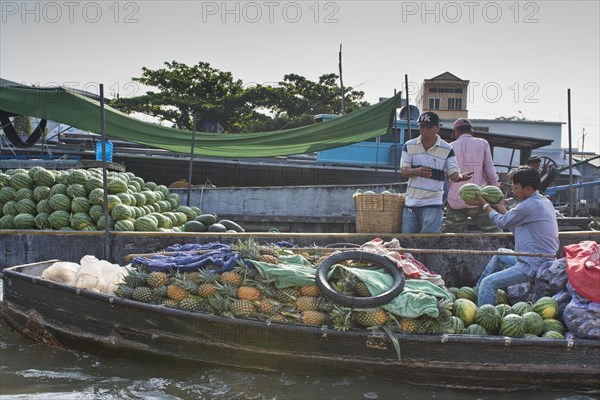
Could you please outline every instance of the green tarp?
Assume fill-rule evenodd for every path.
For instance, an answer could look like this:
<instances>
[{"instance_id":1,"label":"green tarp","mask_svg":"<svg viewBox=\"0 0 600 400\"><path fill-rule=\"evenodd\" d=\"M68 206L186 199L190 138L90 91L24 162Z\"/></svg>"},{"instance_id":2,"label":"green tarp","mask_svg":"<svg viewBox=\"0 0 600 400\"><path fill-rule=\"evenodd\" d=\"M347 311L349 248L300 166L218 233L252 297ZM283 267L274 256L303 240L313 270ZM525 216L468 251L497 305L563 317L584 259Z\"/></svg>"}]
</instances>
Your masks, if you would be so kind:
<instances>
[{"instance_id":1,"label":"green tarp","mask_svg":"<svg viewBox=\"0 0 600 400\"><path fill-rule=\"evenodd\" d=\"M266 157L306 153L349 145L388 133L392 126L394 110L400 106L401 97L399 93L390 99L324 123L298 128L271 132L232 134L196 133L194 154L203 156L224 157ZM63 88L44 89L31 87L2 85L0 89L0 110L15 114L41 118L69 125L84 130L100 134L100 105L98 101ZM189 154L191 151L192 137L189 131L160 126L138 120L107 106L105 110L105 131L107 136L152 147Z\"/></svg>"}]
</instances>

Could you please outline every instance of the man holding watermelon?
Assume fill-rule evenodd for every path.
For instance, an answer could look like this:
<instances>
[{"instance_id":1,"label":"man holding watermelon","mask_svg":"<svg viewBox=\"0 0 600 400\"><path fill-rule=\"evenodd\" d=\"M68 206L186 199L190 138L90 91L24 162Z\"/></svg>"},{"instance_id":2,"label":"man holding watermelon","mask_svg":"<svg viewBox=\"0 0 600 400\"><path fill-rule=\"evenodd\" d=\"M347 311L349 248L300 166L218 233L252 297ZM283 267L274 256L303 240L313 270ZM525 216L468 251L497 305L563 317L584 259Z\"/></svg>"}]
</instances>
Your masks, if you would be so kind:
<instances>
[{"instance_id":1,"label":"man holding watermelon","mask_svg":"<svg viewBox=\"0 0 600 400\"><path fill-rule=\"evenodd\" d=\"M438 135L440 128L440 119L436 113L428 111L421 114L418 120L420 134L417 138L407 141L403 148L401 160L401 173L408 179L402 223L402 233L440 233L443 221L443 199L444 183L446 176L453 182L471 180L472 173L462 174L452 147Z\"/></svg>"},{"instance_id":2,"label":"man holding watermelon","mask_svg":"<svg viewBox=\"0 0 600 400\"><path fill-rule=\"evenodd\" d=\"M473 176L471 182L483 187L488 186L500 187L488 142L484 139L473 137L472 124L468 119L460 118L453 123L453 137L457 138L452 144L458 163L462 171L473 171ZM488 233L499 233L503 231L490 221L486 213L479 207L467 205L458 193L466 182L449 182L448 205L446 212L445 232L460 233L464 231L468 219L471 218L472 222L479 227L481 231Z\"/></svg>"},{"instance_id":3,"label":"man holding watermelon","mask_svg":"<svg viewBox=\"0 0 600 400\"><path fill-rule=\"evenodd\" d=\"M480 206L494 224L500 228L509 230L514 234L515 252L538 254L540 256L493 256L485 268L477 284L479 288L478 299L478 306L495 303L497 289L504 288L522 283L529 282L535 278L537 271L542 264L556 258L544 255L555 255L559 248L559 234L555 211L551 202L538 192L541 182L539 171L526 166L518 169L512 177L512 186L513 194L519 203L508 211L502 201L492 206L488 203L478 194L476 200L468 201L467 204Z\"/></svg>"}]
</instances>

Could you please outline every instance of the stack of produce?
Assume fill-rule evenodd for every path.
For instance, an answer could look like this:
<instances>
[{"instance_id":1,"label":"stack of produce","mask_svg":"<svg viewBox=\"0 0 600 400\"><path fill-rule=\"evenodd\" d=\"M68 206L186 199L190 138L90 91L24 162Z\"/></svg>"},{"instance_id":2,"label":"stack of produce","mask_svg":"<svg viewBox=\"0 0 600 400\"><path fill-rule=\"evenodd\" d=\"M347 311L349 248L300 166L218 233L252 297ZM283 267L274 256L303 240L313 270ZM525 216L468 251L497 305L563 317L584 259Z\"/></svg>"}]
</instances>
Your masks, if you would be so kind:
<instances>
[{"instance_id":1,"label":"stack of produce","mask_svg":"<svg viewBox=\"0 0 600 400\"><path fill-rule=\"evenodd\" d=\"M240 262L234 271L224 272L201 270L183 273L177 272L154 272L142 267L134 268L115 292L119 296L143 302L231 317L321 326L325 325L337 330L373 328L384 328L389 332L421 334L436 334L440 333L521 337L563 338L565 327L557 320L558 304L548 296L533 304L525 303L508 306L506 293L500 290L497 297L497 306L476 307L477 293L475 288L466 287L448 289L453 302L438 299L436 318L426 315L415 318L404 318L379 307L368 309L351 309L337 305L322 295L313 281L303 286L275 287L273 276L264 276L251 266L257 261L276 265L287 263L288 257L303 257L307 264L315 270L327 256L318 252L293 254L293 250L261 245L251 239L247 241L239 241L233 248L245 262ZM343 273L344 269L339 268L330 278L330 284L337 292L356 297L371 297L368 286L353 275ZM346 261L347 266L352 266L354 262Z\"/></svg>"},{"instance_id":2,"label":"stack of produce","mask_svg":"<svg viewBox=\"0 0 600 400\"><path fill-rule=\"evenodd\" d=\"M102 170L98 168L62 170L49 170L42 167L34 167L30 169L11 169L0 173L0 229L43 229L89 231L104 230L104 194ZM130 172L109 172L107 176L108 220L110 230L121 231L149 231L178 232L183 231L186 223L202 215L200 208L180 205L180 200L178 194L170 192L166 186L148 182ZM233 229L232 225L224 230Z\"/></svg>"}]
</instances>

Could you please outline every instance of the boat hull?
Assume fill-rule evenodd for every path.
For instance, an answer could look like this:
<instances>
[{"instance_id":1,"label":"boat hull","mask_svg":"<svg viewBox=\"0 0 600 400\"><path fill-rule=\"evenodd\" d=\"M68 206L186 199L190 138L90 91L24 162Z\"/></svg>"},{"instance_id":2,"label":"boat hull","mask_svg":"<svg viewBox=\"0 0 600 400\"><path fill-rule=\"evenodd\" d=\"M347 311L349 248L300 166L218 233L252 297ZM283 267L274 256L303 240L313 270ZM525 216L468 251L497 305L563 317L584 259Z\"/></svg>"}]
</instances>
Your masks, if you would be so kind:
<instances>
[{"instance_id":1,"label":"boat hull","mask_svg":"<svg viewBox=\"0 0 600 400\"><path fill-rule=\"evenodd\" d=\"M427 335L399 334L400 360L393 344L386 334L364 330L341 332L335 330L254 320L226 318L199 312L193 312L146 304L88 291L44 280L38 275L53 262L47 261L3 270L4 290L0 311L2 321L25 336L54 346L113 357L123 357L173 367L183 368L200 364L269 371L283 371L321 373L356 372L399 381L445 387L512 390L539 387L595 392L600 391L600 341L543 339L530 340L501 337L483 337L464 335Z\"/></svg>"}]
</instances>

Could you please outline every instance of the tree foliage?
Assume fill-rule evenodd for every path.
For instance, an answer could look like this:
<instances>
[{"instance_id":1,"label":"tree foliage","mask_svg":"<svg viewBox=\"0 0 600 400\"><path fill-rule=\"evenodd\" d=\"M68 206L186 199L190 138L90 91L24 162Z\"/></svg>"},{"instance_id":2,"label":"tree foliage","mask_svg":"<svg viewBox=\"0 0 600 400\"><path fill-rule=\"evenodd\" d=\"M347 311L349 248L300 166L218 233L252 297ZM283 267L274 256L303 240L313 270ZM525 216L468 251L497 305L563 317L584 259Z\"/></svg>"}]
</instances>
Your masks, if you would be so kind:
<instances>
[{"instance_id":1,"label":"tree foliage","mask_svg":"<svg viewBox=\"0 0 600 400\"><path fill-rule=\"evenodd\" d=\"M172 126L190 130L192 126L192 115L196 113L198 130L202 121L218 122L227 133L269 131L311 124L315 114L340 114L341 97L336 74L324 74L315 82L296 74L288 74L275 86L256 85L252 86L244 86L243 82L234 78L232 73L218 70L203 62L190 66L175 61L164 63L166 67L154 70L143 67L141 76L132 78L136 82L155 89L141 96L112 99L110 105L126 113L139 112L158 118L162 122L169 122ZM350 87L345 90L345 104L346 112L350 112L369 104L361 100L365 94Z\"/></svg>"}]
</instances>

